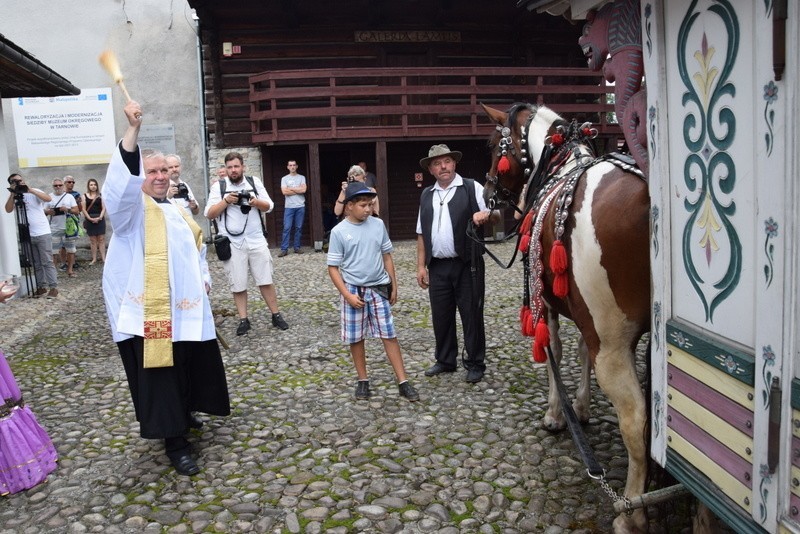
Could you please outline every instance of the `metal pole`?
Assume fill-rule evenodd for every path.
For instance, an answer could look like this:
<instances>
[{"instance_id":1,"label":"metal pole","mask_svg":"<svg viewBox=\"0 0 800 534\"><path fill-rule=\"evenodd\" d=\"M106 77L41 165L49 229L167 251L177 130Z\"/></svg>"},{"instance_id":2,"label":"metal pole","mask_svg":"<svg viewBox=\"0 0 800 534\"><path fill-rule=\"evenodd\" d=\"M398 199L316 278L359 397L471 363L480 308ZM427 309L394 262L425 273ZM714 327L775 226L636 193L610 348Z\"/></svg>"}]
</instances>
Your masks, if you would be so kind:
<instances>
[{"instance_id":1,"label":"metal pole","mask_svg":"<svg viewBox=\"0 0 800 534\"><path fill-rule=\"evenodd\" d=\"M200 23L199 18L194 12L193 16L196 26L198 73L199 111L202 164L204 177L203 181L205 189L204 196L207 204L210 187L210 181L208 161L208 155L205 108L204 81L202 49L202 44L200 34ZM205 239L207 243L211 243L211 221L204 217L205 221Z\"/></svg>"},{"instance_id":2,"label":"metal pole","mask_svg":"<svg viewBox=\"0 0 800 534\"><path fill-rule=\"evenodd\" d=\"M622 501L618 501L613 504L615 512L619 514L628 512L632 510L640 508L681 497L691 493L681 483L673 486L652 491L629 499L629 503Z\"/></svg>"}]
</instances>

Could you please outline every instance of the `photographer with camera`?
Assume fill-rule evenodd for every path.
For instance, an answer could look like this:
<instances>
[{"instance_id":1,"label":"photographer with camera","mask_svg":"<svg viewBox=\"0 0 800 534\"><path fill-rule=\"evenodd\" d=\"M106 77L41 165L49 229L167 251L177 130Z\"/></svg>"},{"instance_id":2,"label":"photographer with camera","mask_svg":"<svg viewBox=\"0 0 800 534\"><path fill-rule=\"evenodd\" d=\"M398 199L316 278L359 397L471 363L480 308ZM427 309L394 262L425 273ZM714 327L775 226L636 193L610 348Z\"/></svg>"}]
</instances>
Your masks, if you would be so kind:
<instances>
[{"instance_id":1,"label":"photographer with camera","mask_svg":"<svg viewBox=\"0 0 800 534\"><path fill-rule=\"evenodd\" d=\"M67 214L80 215L80 208L73 195L64 190L65 179L57 178L53 181L53 192L51 200L47 206L46 214L50 217L50 227L52 238L53 261L62 265L62 270L66 270L69 277L77 276L74 272L75 257L77 250L76 245L77 235L68 236L66 230Z\"/></svg>"},{"instance_id":2,"label":"photographer with camera","mask_svg":"<svg viewBox=\"0 0 800 534\"><path fill-rule=\"evenodd\" d=\"M25 226L28 236L19 235L20 241L26 241L29 236L32 252L32 258L37 286L34 296L38 297L47 294L47 298L56 298L58 294L58 285L56 268L53 262L51 233L47 218L44 211L47 204L51 199L50 195L38 189L28 186L21 175L16 173L9 176L7 180L10 187L8 189L10 193L5 205L6 213L12 213L16 207L22 212L22 217L18 218L21 232ZM23 224L22 218L27 222Z\"/></svg>"},{"instance_id":3,"label":"photographer with camera","mask_svg":"<svg viewBox=\"0 0 800 534\"><path fill-rule=\"evenodd\" d=\"M361 182L366 184L366 172L360 165L352 165L348 171L347 180L342 182L342 188L334 207L334 214L338 217L346 216L347 215L344 211L345 207L345 197L348 184L354 182ZM375 196L372 206L372 215L379 217L379 201L377 196ZM371 192L376 193L376 188L367 185Z\"/></svg>"},{"instance_id":4,"label":"photographer with camera","mask_svg":"<svg viewBox=\"0 0 800 534\"><path fill-rule=\"evenodd\" d=\"M174 154L170 154L165 157L169 173L170 181L170 187L168 193L168 198L171 198L181 207L191 212L192 216L199 214L199 205L195 198L191 189L187 183L180 179L182 168L182 162L180 156Z\"/></svg>"},{"instance_id":5,"label":"photographer with camera","mask_svg":"<svg viewBox=\"0 0 800 534\"><path fill-rule=\"evenodd\" d=\"M252 328L247 313L247 297L248 275L250 269L262 296L272 314L272 325L283 330L289 329L279 310L276 290L273 283L273 264L264 230L261 212L270 213L274 205L260 179L256 177L246 177L244 173L243 156L237 152L230 152L225 157L227 177L221 179L211 187L204 214L209 220L219 219L219 234L228 238L230 242L230 258L222 259L240 319L236 334L243 335Z\"/></svg>"}]
</instances>

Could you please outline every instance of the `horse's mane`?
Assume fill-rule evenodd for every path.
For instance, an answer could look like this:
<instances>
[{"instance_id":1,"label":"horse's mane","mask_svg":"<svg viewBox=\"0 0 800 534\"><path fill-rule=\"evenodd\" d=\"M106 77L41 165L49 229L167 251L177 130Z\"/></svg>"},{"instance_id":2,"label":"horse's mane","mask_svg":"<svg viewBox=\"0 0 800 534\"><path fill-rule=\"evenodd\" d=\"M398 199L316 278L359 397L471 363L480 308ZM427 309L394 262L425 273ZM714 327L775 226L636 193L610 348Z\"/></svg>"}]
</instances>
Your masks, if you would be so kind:
<instances>
[{"instance_id":1,"label":"horse's mane","mask_svg":"<svg viewBox=\"0 0 800 534\"><path fill-rule=\"evenodd\" d=\"M508 125L517 125L517 118L519 114L523 111L527 110L532 113L536 112L536 108L533 104L517 102L512 105L507 111L508 117Z\"/></svg>"},{"instance_id":2,"label":"horse's mane","mask_svg":"<svg viewBox=\"0 0 800 534\"><path fill-rule=\"evenodd\" d=\"M565 120L553 110L543 105L536 107L537 119L541 119L544 123L548 124L552 124L559 120L561 121Z\"/></svg>"}]
</instances>

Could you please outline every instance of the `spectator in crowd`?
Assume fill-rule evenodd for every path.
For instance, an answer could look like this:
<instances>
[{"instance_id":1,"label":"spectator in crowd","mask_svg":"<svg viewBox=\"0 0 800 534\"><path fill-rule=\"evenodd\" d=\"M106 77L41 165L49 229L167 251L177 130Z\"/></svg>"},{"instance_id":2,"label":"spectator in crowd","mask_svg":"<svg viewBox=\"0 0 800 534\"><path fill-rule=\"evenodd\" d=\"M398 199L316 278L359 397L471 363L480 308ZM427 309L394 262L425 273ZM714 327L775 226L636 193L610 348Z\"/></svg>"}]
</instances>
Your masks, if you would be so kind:
<instances>
[{"instance_id":1,"label":"spectator in crowd","mask_svg":"<svg viewBox=\"0 0 800 534\"><path fill-rule=\"evenodd\" d=\"M363 168L358 165L352 165L348 171L347 180L342 182L341 191L334 207L334 213L338 218L345 214L345 201L344 201L346 189L349 183L356 182L366 183L366 174ZM373 200L372 215L379 217L380 211L379 199L377 197L377 193L374 187L370 187L370 190L376 194Z\"/></svg>"},{"instance_id":2,"label":"spectator in crowd","mask_svg":"<svg viewBox=\"0 0 800 534\"><path fill-rule=\"evenodd\" d=\"M173 199L179 206L189 211L194 215L199 214L199 205L189 185L181 179L182 163L180 156L174 154L170 154L165 156L170 175L170 179L171 183L168 197Z\"/></svg>"},{"instance_id":3,"label":"spectator in crowd","mask_svg":"<svg viewBox=\"0 0 800 534\"><path fill-rule=\"evenodd\" d=\"M371 394L366 364L364 337L380 337L397 379L400 396L412 401L420 399L418 393L408 381L400 348L395 331L391 306L397 301L397 281L391 252L393 248L384 224L379 218L371 217L373 202L376 193L361 182L351 182L345 192L346 217L331 231L327 261L329 275L341 295L341 340L348 343L358 379L355 390L355 399L362 400L370 398Z\"/></svg>"},{"instance_id":4,"label":"spectator in crowd","mask_svg":"<svg viewBox=\"0 0 800 534\"><path fill-rule=\"evenodd\" d=\"M56 177L53 181L53 192L51 200L48 204L46 213L50 218L50 227L52 238L53 261L61 264L61 269L66 271L69 277L77 276L74 270L77 235L66 236L67 214L79 215L80 209L73 195L64 190L64 180Z\"/></svg>"},{"instance_id":5,"label":"spectator in crowd","mask_svg":"<svg viewBox=\"0 0 800 534\"><path fill-rule=\"evenodd\" d=\"M93 178L88 180L87 185L87 191L82 202L84 219L84 227L89 238L90 247L92 258L90 265L96 264L99 253L100 261L104 263L106 254L105 247L106 221L105 223L105 209L97 180Z\"/></svg>"},{"instance_id":6,"label":"spectator in crowd","mask_svg":"<svg viewBox=\"0 0 800 534\"><path fill-rule=\"evenodd\" d=\"M39 297L46 294L51 299L59 296L57 274L52 249L53 242L49 223L45 211L52 197L41 190L28 186L20 174L14 173L7 178L10 193L5 205L6 212L11 214L15 209L15 204L19 203L23 212L22 216L27 222L27 229L28 236L20 236L20 240L30 238L32 253L31 261L34 267L34 272L37 284L34 296Z\"/></svg>"},{"instance_id":7,"label":"spectator in crowd","mask_svg":"<svg viewBox=\"0 0 800 534\"><path fill-rule=\"evenodd\" d=\"M368 170L367 163L364 161L360 161L357 165L364 170L365 174L365 182L367 186L374 189L377 188L377 179L376 175Z\"/></svg>"},{"instance_id":8,"label":"spectator in crowd","mask_svg":"<svg viewBox=\"0 0 800 534\"><path fill-rule=\"evenodd\" d=\"M288 174L281 178L281 191L285 198L281 250L277 257L286 256L290 245L293 240L294 252L298 254L302 253L301 246L302 230L305 212L305 194L307 189L306 178L297 172L298 166L296 160L289 160L287 164Z\"/></svg>"},{"instance_id":9,"label":"spectator in crowd","mask_svg":"<svg viewBox=\"0 0 800 534\"><path fill-rule=\"evenodd\" d=\"M290 328L279 310L276 291L273 281L273 264L260 212L271 212L274 206L260 178L244 176L243 156L237 152L230 152L225 156L227 176L216 183L209 192L205 215L209 219L218 219L219 233L230 238L231 258L223 261L239 317L236 335L243 335L251 329L247 308L247 296L248 278L250 271L262 296L272 314L272 325L282 330Z\"/></svg>"}]
</instances>

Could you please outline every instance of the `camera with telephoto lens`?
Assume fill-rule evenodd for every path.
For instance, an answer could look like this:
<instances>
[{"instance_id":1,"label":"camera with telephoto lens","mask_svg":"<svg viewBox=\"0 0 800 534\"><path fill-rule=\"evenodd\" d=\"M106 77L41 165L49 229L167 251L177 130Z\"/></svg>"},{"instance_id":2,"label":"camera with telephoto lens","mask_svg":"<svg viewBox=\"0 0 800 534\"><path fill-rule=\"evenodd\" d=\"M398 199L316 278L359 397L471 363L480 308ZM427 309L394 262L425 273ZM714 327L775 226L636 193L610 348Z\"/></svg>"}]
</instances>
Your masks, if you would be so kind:
<instances>
[{"instance_id":1,"label":"camera with telephoto lens","mask_svg":"<svg viewBox=\"0 0 800 534\"><path fill-rule=\"evenodd\" d=\"M177 184L177 188L178 192L174 196L174 198L181 198L187 201L189 200L189 193L188 186L182 182Z\"/></svg>"},{"instance_id":2,"label":"camera with telephoto lens","mask_svg":"<svg viewBox=\"0 0 800 534\"><path fill-rule=\"evenodd\" d=\"M17 194L21 194L29 192L29 187L21 182L23 180L11 180L11 187L7 188L11 193Z\"/></svg>"},{"instance_id":3,"label":"camera with telephoto lens","mask_svg":"<svg viewBox=\"0 0 800 534\"><path fill-rule=\"evenodd\" d=\"M239 206L243 214L247 214L251 209L250 203L253 190L243 190L233 193L237 195L237 200L235 203L235 205Z\"/></svg>"}]
</instances>

